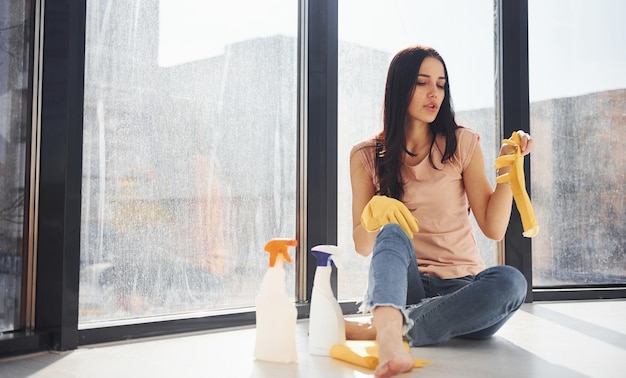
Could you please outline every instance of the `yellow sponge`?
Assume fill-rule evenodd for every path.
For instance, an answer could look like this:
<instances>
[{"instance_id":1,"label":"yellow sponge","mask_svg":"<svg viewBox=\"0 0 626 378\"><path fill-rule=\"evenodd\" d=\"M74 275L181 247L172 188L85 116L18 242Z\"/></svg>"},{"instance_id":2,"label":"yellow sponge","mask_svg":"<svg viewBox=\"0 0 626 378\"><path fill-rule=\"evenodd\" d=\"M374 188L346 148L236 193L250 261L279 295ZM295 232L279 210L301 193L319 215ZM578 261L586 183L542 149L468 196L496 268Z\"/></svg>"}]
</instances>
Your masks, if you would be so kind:
<instances>
[{"instance_id":1,"label":"yellow sponge","mask_svg":"<svg viewBox=\"0 0 626 378\"><path fill-rule=\"evenodd\" d=\"M378 350L378 346L375 341L359 340L346 341L344 344L336 344L331 347L330 352L330 356L333 358L369 369L374 369L379 365ZM414 368L420 368L432 362L430 361L414 358ZM407 351L411 351L406 341L404 344Z\"/></svg>"},{"instance_id":2,"label":"yellow sponge","mask_svg":"<svg viewBox=\"0 0 626 378\"><path fill-rule=\"evenodd\" d=\"M510 139L503 140L504 144L512 145L516 148L514 153L510 155L499 156L495 161L494 167L497 169L507 166L511 166L510 171L496 178L496 183L502 183L509 182L511 186L513 197L521 217L523 229L523 236L531 238L537 235L539 228L531 202L525 186L525 181L523 165L524 158L521 152L520 143L521 145L521 139L518 133L514 132Z\"/></svg>"}]
</instances>

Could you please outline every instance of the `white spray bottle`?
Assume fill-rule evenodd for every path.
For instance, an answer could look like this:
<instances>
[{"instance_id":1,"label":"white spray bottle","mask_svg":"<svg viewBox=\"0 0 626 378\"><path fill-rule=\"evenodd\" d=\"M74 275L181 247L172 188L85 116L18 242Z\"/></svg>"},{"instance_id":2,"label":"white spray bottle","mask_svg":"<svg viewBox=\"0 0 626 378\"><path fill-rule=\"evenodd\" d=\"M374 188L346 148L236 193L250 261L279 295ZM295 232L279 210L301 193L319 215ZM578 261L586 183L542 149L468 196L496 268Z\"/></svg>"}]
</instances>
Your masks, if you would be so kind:
<instances>
[{"instance_id":1,"label":"white spray bottle","mask_svg":"<svg viewBox=\"0 0 626 378\"><path fill-rule=\"evenodd\" d=\"M258 360L282 363L291 363L297 361L297 356L295 330L297 317L297 311L294 304L286 294L285 281L285 272L283 266L283 261L292 262L287 251L288 247L297 247L297 241L290 239L272 239L265 245L265 251L270 254L269 267L263 279L260 291L256 298L256 339L254 357Z\"/></svg>"},{"instance_id":2,"label":"white spray bottle","mask_svg":"<svg viewBox=\"0 0 626 378\"><path fill-rule=\"evenodd\" d=\"M332 256L337 256L340 251L337 246L331 245L319 245L311 249L311 253L316 257L317 263L312 292L309 323L309 353L315 355L328 356L332 346L336 344L343 344L346 342L345 333L345 325L341 308L332 291L330 283L332 268Z\"/></svg>"}]
</instances>

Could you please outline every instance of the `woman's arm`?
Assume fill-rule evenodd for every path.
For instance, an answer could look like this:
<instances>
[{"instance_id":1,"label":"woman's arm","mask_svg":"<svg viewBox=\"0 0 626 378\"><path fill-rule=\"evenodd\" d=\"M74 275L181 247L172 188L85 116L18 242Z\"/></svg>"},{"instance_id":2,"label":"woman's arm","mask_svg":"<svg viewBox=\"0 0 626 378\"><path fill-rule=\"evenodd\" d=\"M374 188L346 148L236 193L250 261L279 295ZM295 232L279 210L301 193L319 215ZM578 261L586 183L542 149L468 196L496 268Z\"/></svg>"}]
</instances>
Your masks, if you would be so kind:
<instances>
[{"instance_id":1,"label":"woman's arm","mask_svg":"<svg viewBox=\"0 0 626 378\"><path fill-rule=\"evenodd\" d=\"M363 164L356 153L352 153L350 160L350 174L352 190L352 207L353 229L353 238L356 251L363 256L367 256L372 252L375 240L378 232L369 232L363 228L360 222L361 215L365 207L375 194L375 188L371 178L367 172Z\"/></svg>"},{"instance_id":2,"label":"woman's arm","mask_svg":"<svg viewBox=\"0 0 626 378\"><path fill-rule=\"evenodd\" d=\"M483 233L489 238L495 240L501 240L504 236L510 219L512 202L512 193L509 183L497 184L493 190L486 176L484 157L480 145L477 145L471 158L470 162L463 175L463 179L470 207L479 226ZM518 131L522 140L521 151L524 156L529 153L531 148L532 140L529 135L522 131ZM515 147L507 145L502 145L500 152L500 156L505 155L512 154ZM506 173L510 167L500 169L500 174Z\"/></svg>"}]
</instances>

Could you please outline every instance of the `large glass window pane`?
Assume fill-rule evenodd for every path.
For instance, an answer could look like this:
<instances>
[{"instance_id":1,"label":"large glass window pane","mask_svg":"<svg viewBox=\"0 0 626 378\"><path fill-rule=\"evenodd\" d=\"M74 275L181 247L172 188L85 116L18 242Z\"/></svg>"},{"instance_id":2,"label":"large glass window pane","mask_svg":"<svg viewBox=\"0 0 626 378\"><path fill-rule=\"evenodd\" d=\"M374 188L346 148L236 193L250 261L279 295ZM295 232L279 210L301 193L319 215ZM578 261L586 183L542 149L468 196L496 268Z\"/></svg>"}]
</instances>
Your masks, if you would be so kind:
<instances>
[{"instance_id":1,"label":"large glass window pane","mask_svg":"<svg viewBox=\"0 0 626 378\"><path fill-rule=\"evenodd\" d=\"M582 285L591 284L626 284L626 210L624 189L626 185L626 155L622 152L626 133L626 49L624 45L626 4L623 0L600 0L591 2L579 0L558 0L546 1L530 0L529 5L529 55L531 131L536 140L531 161L532 197L541 228L539 235L533 239L533 284L538 286Z\"/></svg>"},{"instance_id":2,"label":"large glass window pane","mask_svg":"<svg viewBox=\"0 0 626 378\"><path fill-rule=\"evenodd\" d=\"M262 250L268 239L279 237L295 238L296 150L297 3L288 0L209 2L186 0L111 1L88 0L87 8L81 248L80 327L92 327L105 321L148 321L147 317L180 316L190 312L223 310L253 305L269 256ZM293 294L294 266L286 267Z\"/></svg>"},{"instance_id":3,"label":"large glass window pane","mask_svg":"<svg viewBox=\"0 0 626 378\"><path fill-rule=\"evenodd\" d=\"M448 68L452 94L458 123L478 131L481 135L481 145L484 152L487 166L492 166L500 141L498 136L494 112L495 93L494 12L494 0L477 0L473 1L455 0L435 1L397 0L383 2L372 0L341 0L339 4L339 69L338 108L339 147L338 180L338 242L346 254L344 267L351 266L339 273L339 295L341 299L360 298L365 290L369 260L355 253L352 237L351 192L349 176L349 153L352 146L361 140L372 136L382 129L382 112L385 81L389 62L395 53L405 47L418 44L434 47L442 54ZM481 254L487 265L497 265L497 243L489 240L475 227ZM489 170L489 180L495 181L495 171Z\"/></svg>"},{"instance_id":4,"label":"large glass window pane","mask_svg":"<svg viewBox=\"0 0 626 378\"><path fill-rule=\"evenodd\" d=\"M31 22L29 2L9 1L1 1L0 6L0 204L0 332L12 331L20 328L21 309L22 277L24 257L23 243L24 223L24 208L27 146L30 126L28 122L29 76L29 68L30 28Z\"/></svg>"}]
</instances>

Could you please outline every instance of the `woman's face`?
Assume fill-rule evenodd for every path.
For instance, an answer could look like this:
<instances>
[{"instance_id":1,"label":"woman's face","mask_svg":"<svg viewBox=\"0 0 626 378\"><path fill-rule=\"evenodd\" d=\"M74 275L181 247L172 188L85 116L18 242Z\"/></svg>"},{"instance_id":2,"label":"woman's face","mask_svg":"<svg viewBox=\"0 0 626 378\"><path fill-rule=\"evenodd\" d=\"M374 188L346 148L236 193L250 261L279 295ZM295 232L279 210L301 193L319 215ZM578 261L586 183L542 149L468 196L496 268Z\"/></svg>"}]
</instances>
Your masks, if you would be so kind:
<instances>
[{"instance_id":1,"label":"woman's face","mask_svg":"<svg viewBox=\"0 0 626 378\"><path fill-rule=\"evenodd\" d=\"M416 121L428 124L434 121L438 113L445 96L444 86L446 81L443 64L437 59L432 57L426 57L423 61L420 67L418 75L416 79L415 88L408 107L407 116L407 122L414 122Z\"/></svg>"}]
</instances>

